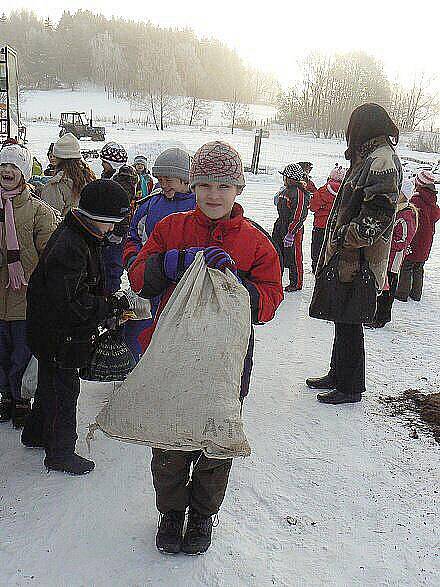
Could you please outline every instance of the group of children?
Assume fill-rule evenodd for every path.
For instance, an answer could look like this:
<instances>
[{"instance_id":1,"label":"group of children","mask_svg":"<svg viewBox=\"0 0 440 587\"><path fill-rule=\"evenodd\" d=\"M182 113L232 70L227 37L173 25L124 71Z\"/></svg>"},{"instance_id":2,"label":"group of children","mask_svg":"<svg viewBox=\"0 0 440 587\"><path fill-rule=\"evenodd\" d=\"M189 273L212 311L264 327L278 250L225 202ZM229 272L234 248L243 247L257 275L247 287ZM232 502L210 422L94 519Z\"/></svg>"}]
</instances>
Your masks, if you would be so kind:
<instances>
[{"instance_id":1,"label":"group of children","mask_svg":"<svg viewBox=\"0 0 440 587\"><path fill-rule=\"evenodd\" d=\"M115 291L117 279L109 289L108 268L118 265L127 270L133 292L151 300L153 320L125 324L126 339L138 359L147 348L160 314L179 280L198 252L202 250L206 266L220 271L231 270L248 292L253 324L262 324L272 319L283 298L280 262L276 251L266 234L243 216L243 209L235 201L245 185L242 161L235 148L218 140L201 147L192 160L182 149L169 149L158 156L152 170L158 184L139 181L139 175L146 172L145 158L137 157L134 169L127 165L126 151L119 144L107 144L102 150L103 177L97 180L81 157L74 135L64 135L54 144L51 180L39 183L35 193L30 185L32 157L27 149L17 144L2 147L0 155L2 282L0 330L1 336L0 371L0 418L4 423L12 418L15 427L24 426L21 438L23 446L45 450L45 468L77 475L89 473L95 464L76 453L76 408L80 389L79 370L87 363L100 330L119 324L133 301L124 291ZM232 460L206 458L201 452L153 450L152 470L160 521L155 543L162 552L197 554L206 551L211 542L212 521L224 498ZM21 379L32 354L38 359L38 383L33 404L21 401ZM251 334L244 363L240 399L247 395L252 367L254 338ZM188 520L184 534L184 520L188 508Z\"/></svg>"},{"instance_id":2,"label":"group of children","mask_svg":"<svg viewBox=\"0 0 440 587\"><path fill-rule=\"evenodd\" d=\"M288 164L282 173L284 185L276 197L278 216L273 232L273 242L253 223L246 219L236 199L245 187L242 160L235 149L221 140L203 145L192 158L180 148L168 149L158 156L151 170L157 182L154 186L146 158L139 154L129 166L127 151L118 143L108 143L101 149L102 175L100 180L82 159L78 141L70 132L51 146L46 181L32 181L32 156L26 148L17 144L5 144L0 152L0 278L2 282L0 301L0 421L24 427L21 439L24 446L44 449L46 468L77 475L91 472L95 463L76 454L76 408L80 387L78 370L86 364L100 329L115 327L132 302L120 288L123 271L127 271L132 291L151 301L152 319L125 322L123 337L137 362L148 346L161 313L180 278L193 261L197 252L202 251L207 266L220 271L231 270L248 292L253 325L271 320L283 298L281 263L290 270L287 292L301 290L303 277L302 244L305 220L309 209L315 214L312 238L312 267L315 271L331 209L346 172L336 164L325 185L317 190L310 178L311 162ZM164 451L155 448L151 465L158 509L161 517L155 543L159 551L194 554L206 551L211 541L212 521L224 498L232 461L206 458L201 452ZM404 182L396 218L386 291L379 299L378 313L373 327L389 322L393 297L420 299L423 264L429 255L435 223L440 217L433 175L423 170L415 178L415 194L409 182ZM38 360L38 384L33 404L21 397L21 380L33 353ZM242 401L248 392L252 363L254 339L252 333L244 363L240 397ZM184 535L184 522L187 508L190 514Z\"/></svg>"},{"instance_id":3,"label":"group of children","mask_svg":"<svg viewBox=\"0 0 440 587\"><path fill-rule=\"evenodd\" d=\"M424 265L428 258L431 250L436 223L440 217L440 209L437 203L437 193L434 175L428 170L420 170L413 180L405 179L402 185L395 222L388 267L387 283L383 292L378 298L377 311L374 322L366 325L371 328L381 328L391 320L392 305L395 299L405 302L410 298L419 302L422 295ZM309 210L314 214L311 245L312 272L315 273L324 240L327 222L336 197L344 179L347 170L336 164L330 173L325 184L317 190L309 176L312 168L312 163L293 163L286 166L282 173L284 185L275 196L274 202L277 207L278 216L273 229L272 238L278 249L283 266L289 270L289 283L285 288L286 293L301 290L303 283L303 260L302 245L305 221Z\"/></svg>"}]
</instances>

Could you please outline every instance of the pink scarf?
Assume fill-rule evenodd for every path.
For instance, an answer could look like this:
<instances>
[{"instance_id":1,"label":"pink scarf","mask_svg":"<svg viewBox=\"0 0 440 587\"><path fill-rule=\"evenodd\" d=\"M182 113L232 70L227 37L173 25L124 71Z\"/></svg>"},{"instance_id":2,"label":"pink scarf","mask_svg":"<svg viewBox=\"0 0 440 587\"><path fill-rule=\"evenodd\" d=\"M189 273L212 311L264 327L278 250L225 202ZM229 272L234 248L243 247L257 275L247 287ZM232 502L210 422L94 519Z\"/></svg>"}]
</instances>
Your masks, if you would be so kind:
<instances>
[{"instance_id":1,"label":"pink scarf","mask_svg":"<svg viewBox=\"0 0 440 587\"><path fill-rule=\"evenodd\" d=\"M7 259L9 278L7 286L16 291L20 290L22 286L28 285L26 281L23 267L20 258L20 250L16 230L12 198L23 192L22 186L10 191L5 191L0 186L0 211L4 209L4 224L0 221L0 242L3 236L3 229L5 232L7 251Z\"/></svg>"}]
</instances>

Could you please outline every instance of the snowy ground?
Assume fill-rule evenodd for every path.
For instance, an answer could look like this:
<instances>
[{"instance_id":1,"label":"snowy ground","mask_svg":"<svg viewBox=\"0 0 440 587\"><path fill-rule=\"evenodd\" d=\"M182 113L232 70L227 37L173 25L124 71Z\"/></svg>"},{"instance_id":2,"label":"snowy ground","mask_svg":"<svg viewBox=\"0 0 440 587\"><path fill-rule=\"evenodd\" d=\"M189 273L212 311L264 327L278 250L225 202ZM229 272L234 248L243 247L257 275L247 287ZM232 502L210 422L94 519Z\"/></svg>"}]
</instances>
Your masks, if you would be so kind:
<instances>
[{"instance_id":1,"label":"snowy ground","mask_svg":"<svg viewBox=\"0 0 440 587\"><path fill-rule=\"evenodd\" d=\"M167 587L360 586L439 586L440 567L439 498L440 449L428 435L413 440L400 420L387 416L378 396L397 394L411 387L429 392L438 391L440 343L440 241L435 242L434 253L427 266L423 302L395 303L394 322L380 331L366 331L368 390L361 404L338 407L320 405L303 383L306 376L324 374L328 364L332 335L331 325L308 318L307 311L312 289L309 253L311 223L308 219L305 243L305 289L287 296L272 323L258 329L252 389L244 408L246 429L253 451L251 458L236 460L211 550L203 557L166 557L155 551L154 540L157 518L149 468L149 448L120 443L97 434L90 453L98 466L92 474L80 479L44 471L41 451L26 450L18 443L18 434L8 425L2 425L0 464L0 586L33 585L48 587L134 587L163 585ZM293 160L309 159L315 163L315 179L319 184L336 161L342 162L343 143L288 137L281 133L264 142L264 162L276 168ZM160 133L133 128L115 129L110 137L134 148L136 144L162 140L180 143L192 151L207 140L216 137L228 138L250 159L252 134L225 135L221 130L202 131L181 129ZM241 199L247 214L270 229L276 214L271 199L279 184L278 174L248 178L248 185ZM110 390L110 385L84 384L79 405L79 451L86 455L85 432ZM57 131L55 126L36 124L29 129L30 145L41 156Z\"/></svg>"}]
</instances>

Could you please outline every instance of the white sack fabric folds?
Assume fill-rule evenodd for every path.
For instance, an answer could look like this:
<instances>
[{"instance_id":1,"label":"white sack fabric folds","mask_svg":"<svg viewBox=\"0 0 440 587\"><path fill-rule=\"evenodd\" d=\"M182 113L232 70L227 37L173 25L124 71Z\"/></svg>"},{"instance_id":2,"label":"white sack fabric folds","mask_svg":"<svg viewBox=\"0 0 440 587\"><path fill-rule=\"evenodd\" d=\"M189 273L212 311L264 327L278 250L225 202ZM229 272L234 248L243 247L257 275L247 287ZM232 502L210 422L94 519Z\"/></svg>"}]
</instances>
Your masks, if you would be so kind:
<instances>
[{"instance_id":1,"label":"white sack fabric folds","mask_svg":"<svg viewBox=\"0 0 440 587\"><path fill-rule=\"evenodd\" d=\"M250 455L250 447L244 434L240 413L241 404L239 398L242 370L251 331L250 295L231 272L224 273L206 267L202 252L198 252L193 263L180 280L160 316L150 344L139 364L112 396L97 417L96 425L108 435L123 441L144 443L155 448L186 451L201 450L208 458L228 458Z\"/></svg>"}]
</instances>

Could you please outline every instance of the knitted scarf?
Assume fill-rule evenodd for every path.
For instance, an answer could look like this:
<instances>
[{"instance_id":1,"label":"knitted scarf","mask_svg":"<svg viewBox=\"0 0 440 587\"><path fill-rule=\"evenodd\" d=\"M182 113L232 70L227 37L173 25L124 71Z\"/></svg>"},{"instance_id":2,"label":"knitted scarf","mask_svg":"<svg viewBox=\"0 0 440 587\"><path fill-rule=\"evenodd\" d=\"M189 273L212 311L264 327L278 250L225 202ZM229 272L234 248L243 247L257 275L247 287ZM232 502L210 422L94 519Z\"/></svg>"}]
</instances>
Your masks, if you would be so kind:
<instances>
[{"instance_id":1,"label":"knitted scarf","mask_svg":"<svg viewBox=\"0 0 440 587\"><path fill-rule=\"evenodd\" d=\"M0 187L0 211L2 219L0 222L0 241L3 237L3 231L5 232L5 236L7 252L7 260L9 279L6 287L16 291L20 290L22 286L27 286L24 270L20 258L20 249L16 229L12 199L16 196L22 193L24 187L20 186L14 190L6 191Z\"/></svg>"}]
</instances>

